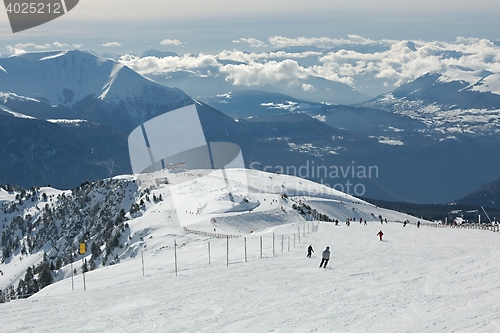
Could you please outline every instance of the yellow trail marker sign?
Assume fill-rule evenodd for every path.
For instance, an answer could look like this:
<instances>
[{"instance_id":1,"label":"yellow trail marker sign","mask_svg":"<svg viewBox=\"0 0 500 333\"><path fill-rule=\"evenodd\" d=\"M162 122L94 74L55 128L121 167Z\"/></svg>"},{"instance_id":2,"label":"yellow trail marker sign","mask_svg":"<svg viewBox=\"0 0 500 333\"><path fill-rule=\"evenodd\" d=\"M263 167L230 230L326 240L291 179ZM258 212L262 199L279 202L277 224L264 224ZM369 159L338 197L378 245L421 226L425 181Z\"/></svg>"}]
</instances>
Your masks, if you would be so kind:
<instances>
[{"instance_id":1,"label":"yellow trail marker sign","mask_svg":"<svg viewBox=\"0 0 500 333\"><path fill-rule=\"evenodd\" d=\"M85 254L86 252L86 247L85 243L80 243L79 249L79 253L81 254Z\"/></svg>"}]
</instances>

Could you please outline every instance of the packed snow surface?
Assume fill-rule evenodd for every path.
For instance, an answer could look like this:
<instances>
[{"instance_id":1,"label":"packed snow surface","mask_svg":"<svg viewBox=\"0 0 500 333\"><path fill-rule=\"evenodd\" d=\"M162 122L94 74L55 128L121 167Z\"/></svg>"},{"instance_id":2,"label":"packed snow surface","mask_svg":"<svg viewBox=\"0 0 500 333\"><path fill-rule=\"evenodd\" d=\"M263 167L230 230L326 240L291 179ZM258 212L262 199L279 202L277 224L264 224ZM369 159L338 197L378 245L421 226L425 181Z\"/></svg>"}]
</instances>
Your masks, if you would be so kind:
<instances>
[{"instance_id":1,"label":"packed snow surface","mask_svg":"<svg viewBox=\"0 0 500 333\"><path fill-rule=\"evenodd\" d=\"M312 332L491 332L499 330L500 263L497 248L499 234L481 230L443 229L423 226L417 229L414 225L403 226L397 223L381 224L373 222L366 225L336 226L332 223L320 223L317 232L306 233L288 252L288 237L305 224L285 225L275 229L276 255L272 256L271 235L264 234L265 248L262 260L259 251L259 236L247 235L248 263L244 259L244 238L229 239L230 265L225 267L225 239L206 239L177 249L179 275L175 276L173 246L144 255L145 273L144 277L140 258L85 274L87 291L83 291L82 274L75 276L73 292L70 278L52 285L30 298L2 304L1 328L3 332L77 331L108 332L203 332ZM318 269L321 251L329 245L332 253L328 269ZM306 258L306 248L311 243L315 250L312 258ZM212 264L208 264L208 240L212 247ZM384 241L380 242L375 235L381 228L384 232ZM287 235L283 253L279 234Z\"/></svg>"}]
</instances>

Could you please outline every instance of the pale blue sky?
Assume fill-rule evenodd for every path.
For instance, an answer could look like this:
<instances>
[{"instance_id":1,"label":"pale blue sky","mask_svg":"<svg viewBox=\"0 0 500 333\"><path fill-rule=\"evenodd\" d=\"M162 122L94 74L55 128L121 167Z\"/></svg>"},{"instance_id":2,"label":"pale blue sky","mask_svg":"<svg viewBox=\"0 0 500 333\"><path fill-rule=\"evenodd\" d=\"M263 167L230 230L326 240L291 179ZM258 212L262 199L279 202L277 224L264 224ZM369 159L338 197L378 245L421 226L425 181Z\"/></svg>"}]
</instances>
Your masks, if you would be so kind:
<instances>
[{"instance_id":1,"label":"pale blue sky","mask_svg":"<svg viewBox=\"0 0 500 333\"><path fill-rule=\"evenodd\" d=\"M241 38L254 38L265 41L270 37L277 36L296 38L300 36L342 38L352 34L374 39L414 39L450 41L458 37L473 37L500 40L500 2L488 0L467 1L461 0L383 1L352 0L348 1L314 0L307 1L263 0L243 1L213 0L209 1L193 0L174 1L154 0L145 1L131 0L82 0L73 10L64 16L46 24L20 33L12 34L4 7L0 13L0 53L6 55L5 45L11 45L31 43L38 45L55 42L80 45L84 48L100 52L121 53L137 53L150 48L173 51L180 53L219 52L224 49L244 48L243 44L235 45L232 41ZM181 41L181 45L160 45L161 41L167 39Z\"/></svg>"}]
</instances>

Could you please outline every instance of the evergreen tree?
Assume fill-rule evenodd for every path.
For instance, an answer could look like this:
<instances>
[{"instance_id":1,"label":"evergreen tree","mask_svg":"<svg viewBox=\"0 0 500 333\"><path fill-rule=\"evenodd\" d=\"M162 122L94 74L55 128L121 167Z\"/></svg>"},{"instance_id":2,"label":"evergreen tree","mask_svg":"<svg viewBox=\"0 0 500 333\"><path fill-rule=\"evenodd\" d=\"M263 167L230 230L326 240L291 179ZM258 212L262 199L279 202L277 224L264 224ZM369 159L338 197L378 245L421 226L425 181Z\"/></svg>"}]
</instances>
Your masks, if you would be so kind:
<instances>
[{"instance_id":1,"label":"evergreen tree","mask_svg":"<svg viewBox=\"0 0 500 333\"><path fill-rule=\"evenodd\" d=\"M39 288L41 289L49 285L53 282L53 276L52 276L50 268L48 267L48 263L44 263L41 272L39 273L38 284Z\"/></svg>"},{"instance_id":2,"label":"evergreen tree","mask_svg":"<svg viewBox=\"0 0 500 333\"><path fill-rule=\"evenodd\" d=\"M62 267L62 259L60 258L59 257L56 261L56 265L55 269L58 270Z\"/></svg>"},{"instance_id":3,"label":"evergreen tree","mask_svg":"<svg viewBox=\"0 0 500 333\"><path fill-rule=\"evenodd\" d=\"M95 241L91 246L91 250L92 256L91 254L91 259L95 260L96 259L100 256L102 252L100 247Z\"/></svg>"}]
</instances>

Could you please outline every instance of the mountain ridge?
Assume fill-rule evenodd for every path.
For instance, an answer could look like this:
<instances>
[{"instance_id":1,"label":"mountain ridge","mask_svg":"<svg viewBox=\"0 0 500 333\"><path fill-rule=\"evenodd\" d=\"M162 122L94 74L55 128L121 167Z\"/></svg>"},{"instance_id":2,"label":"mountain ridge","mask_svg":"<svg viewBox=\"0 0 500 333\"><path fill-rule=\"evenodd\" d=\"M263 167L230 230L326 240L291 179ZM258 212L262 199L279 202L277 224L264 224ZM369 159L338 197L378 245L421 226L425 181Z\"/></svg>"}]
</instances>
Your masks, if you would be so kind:
<instances>
[{"instance_id":1,"label":"mountain ridge","mask_svg":"<svg viewBox=\"0 0 500 333\"><path fill-rule=\"evenodd\" d=\"M499 145L494 136L474 136L467 132L438 132L433 125L407 115L393 114L373 108L287 101L288 97L279 94L279 99L263 107L263 111L272 108L283 107L283 113L256 116L252 119L235 119L202 102L193 99L182 91L157 84L109 60L79 51L70 53L36 54L35 60L9 59L15 62L28 61L50 72L50 67L55 70L44 83L45 89L51 86L51 75L56 75L62 70L54 68L55 63L75 64L73 58L78 58L97 70L103 69L97 86L87 88L100 93L89 95L78 101L75 97L71 105L54 105L40 94L37 98L6 92L0 94L0 112L9 117L36 118L8 121L26 125L22 134L4 130L2 141L15 143L10 147L4 146L0 148L8 157L0 177L0 182L15 183L27 187L51 184L60 188L71 188L81 183L131 172L127 148L127 137L132 130L146 121L166 112L194 103L207 142L232 142L240 147L248 166L278 170L307 170L305 177L348 191L346 187L354 183L361 190L356 194L392 201L396 200L425 203L450 201L467 194L493 177L499 177L496 166L500 158L497 153ZM350 173L345 177L336 173L318 173L316 168L344 168L352 166L377 167L380 171L375 178L360 178ZM48 142L46 138L38 139L36 125L45 120L52 122L50 138L59 138L57 142ZM75 158L58 160L31 150L39 140L44 151L59 151ZM136 90L137 95L128 96L121 100L111 100L114 90L117 97L126 85L145 88ZM73 77L78 86L79 68L68 70L64 77ZM53 90L62 95L65 79L60 79ZM467 158L453 165L453 170L447 162L466 154ZM17 83L24 82L25 90L29 90L29 77L20 77ZM107 83L110 90L99 99ZM31 170L39 164L43 165L43 171ZM74 154L80 150L84 164ZM20 169L30 173L23 178ZM291 114L284 107L296 108ZM1 59L2 64L9 63L8 59ZM479 159L484 160L480 165L474 162ZM79 141L79 149L72 148ZM118 71L112 75L113 67ZM0 84L8 85L3 79Z\"/></svg>"},{"instance_id":2,"label":"mountain ridge","mask_svg":"<svg viewBox=\"0 0 500 333\"><path fill-rule=\"evenodd\" d=\"M484 184L474 191L466 196L455 201L461 204L472 204L484 206L490 206L497 209L500 209L500 178L492 181Z\"/></svg>"},{"instance_id":3,"label":"mountain ridge","mask_svg":"<svg viewBox=\"0 0 500 333\"><path fill-rule=\"evenodd\" d=\"M31 53L0 59L0 66L6 70L0 73L0 91L27 97L37 102L60 110L59 118L82 119L108 125L112 127L122 127L125 132L137 126L142 122L167 111L192 103L192 99L179 89L166 87L159 84L137 73L116 61L97 57L87 52L74 51ZM24 115L47 119L43 113L34 113L35 108L25 108ZM2 103L8 107L11 102L7 95Z\"/></svg>"},{"instance_id":4,"label":"mountain ridge","mask_svg":"<svg viewBox=\"0 0 500 333\"><path fill-rule=\"evenodd\" d=\"M446 72L430 72L408 83L402 85L391 92L377 97L360 105L367 107L378 108L390 112L407 116L422 122L435 132L445 134L464 133L474 135L500 135L500 96L498 88L500 84L500 77L496 73L481 71L474 71L467 69L462 69L451 66Z\"/></svg>"}]
</instances>

